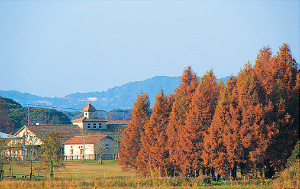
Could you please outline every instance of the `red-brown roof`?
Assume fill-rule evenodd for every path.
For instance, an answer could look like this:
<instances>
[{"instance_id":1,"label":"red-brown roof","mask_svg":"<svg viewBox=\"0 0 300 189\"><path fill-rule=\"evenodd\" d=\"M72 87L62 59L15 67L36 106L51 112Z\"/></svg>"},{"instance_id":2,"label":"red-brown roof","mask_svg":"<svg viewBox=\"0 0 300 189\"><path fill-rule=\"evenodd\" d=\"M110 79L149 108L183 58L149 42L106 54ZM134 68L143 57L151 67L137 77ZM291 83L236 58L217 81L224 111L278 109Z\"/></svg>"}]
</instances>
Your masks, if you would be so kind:
<instances>
[{"instance_id":1,"label":"red-brown roof","mask_svg":"<svg viewBox=\"0 0 300 189\"><path fill-rule=\"evenodd\" d=\"M108 120L108 122L107 124L124 125L128 125L130 120Z\"/></svg>"},{"instance_id":2,"label":"red-brown roof","mask_svg":"<svg viewBox=\"0 0 300 189\"><path fill-rule=\"evenodd\" d=\"M93 112L97 111L90 103L81 111L88 112Z\"/></svg>"},{"instance_id":3,"label":"red-brown roof","mask_svg":"<svg viewBox=\"0 0 300 189\"><path fill-rule=\"evenodd\" d=\"M96 142L101 140L105 138L105 137L109 137L106 135L100 135L96 136L76 136L70 139L63 143L64 144L95 144Z\"/></svg>"}]
</instances>

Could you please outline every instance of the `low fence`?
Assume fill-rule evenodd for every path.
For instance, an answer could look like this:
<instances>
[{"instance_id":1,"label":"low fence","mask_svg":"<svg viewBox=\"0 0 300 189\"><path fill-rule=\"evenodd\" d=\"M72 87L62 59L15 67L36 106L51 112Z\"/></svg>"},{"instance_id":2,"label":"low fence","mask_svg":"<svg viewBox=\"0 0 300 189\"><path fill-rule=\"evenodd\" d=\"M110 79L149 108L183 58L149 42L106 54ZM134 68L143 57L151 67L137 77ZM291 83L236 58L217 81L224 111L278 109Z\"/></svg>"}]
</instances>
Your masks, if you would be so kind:
<instances>
[{"instance_id":1,"label":"low fence","mask_svg":"<svg viewBox=\"0 0 300 189\"><path fill-rule=\"evenodd\" d=\"M64 156L64 160L70 161L75 160L83 160L81 159L88 160L95 160L100 159L99 156L101 155L96 155L92 154L84 155L84 157L81 153L81 155L74 155ZM113 154L103 154L101 159L104 160L113 160L114 158Z\"/></svg>"}]
</instances>

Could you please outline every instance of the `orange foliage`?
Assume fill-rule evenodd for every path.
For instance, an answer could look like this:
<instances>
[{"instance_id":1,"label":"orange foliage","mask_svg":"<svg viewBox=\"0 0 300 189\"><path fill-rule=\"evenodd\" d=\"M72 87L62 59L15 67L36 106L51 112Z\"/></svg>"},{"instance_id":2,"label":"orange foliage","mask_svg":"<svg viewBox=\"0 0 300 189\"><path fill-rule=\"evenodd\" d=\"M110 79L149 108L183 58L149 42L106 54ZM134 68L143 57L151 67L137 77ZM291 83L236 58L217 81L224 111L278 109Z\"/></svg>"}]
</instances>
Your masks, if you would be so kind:
<instances>
[{"instance_id":1,"label":"orange foliage","mask_svg":"<svg viewBox=\"0 0 300 189\"><path fill-rule=\"evenodd\" d=\"M300 76L297 64L292 57L288 44L283 44L280 48L278 53L273 57L269 47L262 48L259 52L254 67L247 63L237 77L231 76L225 85L216 83L216 79L211 70L205 74L200 83L190 66L184 70L179 88L175 90L175 94L167 97L162 92L156 96L156 100L150 120L149 105L148 97L144 94L138 97L137 101L134 105L132 120L124 133L124 138L121 145L119 164L126 168L138 168L140 172L147 174L154 171L162 175L176 175L180 174L194 176L199 175L202 170L213 170L218 174L236 177L237 168L241 170L242 175L258 176L258 171L266 177L271 177L275 171L282 170L295 145L299 138L299 94Z\"/></svg>"},{"instance_id":2,"label":"orange foliage","mask_svg":"<svg viewBox=\"0 0 300 189\"><path fill-rule=\"evenodd\" d=\"M121 149L119 153L118 163L122 166L124 170L127 170L131 168L135 168L137 167L136 162L136 158L141 148L141 132L143 132L145 126L149 120L150 118L150 106L149 99L147 94L142 94L137 96L137 100L134 104L134 108L132 110L132 119L129 123L128 127L124 130L123 137L123 138L120 145L121 145Z\"/></svg>"},{"instance_id":3,"label":"orange foliage","mask_svg":"<svg viewBox=\"0 0 300 189\"><path fill-rule=\"evenodd\" d=\"M215 76L213 74L212 69L203 76L196 90L191 102L189 106L189 110L187 114L185 125L183 125L178 133L179 139L179 149L180 165L180 169L183 175L191 174L199 172L203 167L201 156L203 148L203 137L211 123L212 117L213 117L219 94L219 86L217 85Z\"/></svg>"},{"instance_id":4,"label":"orange foliage","mask_svg":"<svg viewBox=\"0 0 300 189\"><path fill-rule=\"evenodd\" d=\"M168 124L169 118L169 114L170 114L173 101L173 96L168 97L164 95L162 90L156 97L152 115L149 122L145 126L144 132L142 136L142 147L140 151L139 155L137 159L137 165L140 172L144 173L151 173L151 171L156 172L163 176L166 175L168 167L168 150L166 147L167 142L166 127Z\"/></svg>"},{"instance_id":5,"label":"orange foliage","mask_svg":"<svg viewBox=\"0 0 300 189\"><path fill-rule=\"evenodd\" d=\"M187 67L189 68L185 69L181 80L182 82L179 87L179 88L175 90L175 97L174 101L170 115L169 122L167 129L168 143L169 157L170 163L172 166L174 171L173 173L181 171L179 167L182 160L179 155L180 151L178 140L178 134L185 123L186 115L188 111L188 107L191 101L199 81L195 73L191 69L191 67Z\"/></svg>"}]
</instances>

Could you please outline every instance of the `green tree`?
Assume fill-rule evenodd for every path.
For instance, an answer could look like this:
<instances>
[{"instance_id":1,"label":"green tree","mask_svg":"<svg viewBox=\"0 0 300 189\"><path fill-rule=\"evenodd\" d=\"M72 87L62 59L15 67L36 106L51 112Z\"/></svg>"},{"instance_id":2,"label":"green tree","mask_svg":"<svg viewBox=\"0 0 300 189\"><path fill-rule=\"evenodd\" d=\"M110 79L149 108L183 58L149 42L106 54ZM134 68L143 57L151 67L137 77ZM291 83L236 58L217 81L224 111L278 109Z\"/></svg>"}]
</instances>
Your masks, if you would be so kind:
<instances>
[{"instance_id":1,"label":"green tree","mask_svg":"<svg viewBox=\"0 0 300 189\"><path fill-rule=\"evenodd\" d=\"M54 176L54 172L53 174L54 168L64 167L64 164L62 160L63 156L61 148L61 142L59 138L58 133L57 131L52 131L48 133L46 138L41 146L41 154L42 164L42 168L50 172L50 175L52 179Z\"/></svg>"},{"instance_id":2,"label":"green tree","mask_svg":"<svg viewBox=\"0 0 300 189\"><path fill-rule=\"evenodd\" d=\"M0 182L4 177L4 170L3 166L5 162L6 157L4 157L4 153L6 149L7 151L8 147L7 145L8 141L0 137Z\"/></svg>"},{"instance_id":3,"label":"green tree","mask_svg":"<svg viewBox=\"0 0 300 189\"><path fill-rule=\"evenodd\" d=\"M14 131L14 125L15 125L12 121L11 116L9 110L9 104L7 102L8 99L4 98L3 99L0 95L0 132L9 133L15 132Z\"/></svg>"}]
</instances>

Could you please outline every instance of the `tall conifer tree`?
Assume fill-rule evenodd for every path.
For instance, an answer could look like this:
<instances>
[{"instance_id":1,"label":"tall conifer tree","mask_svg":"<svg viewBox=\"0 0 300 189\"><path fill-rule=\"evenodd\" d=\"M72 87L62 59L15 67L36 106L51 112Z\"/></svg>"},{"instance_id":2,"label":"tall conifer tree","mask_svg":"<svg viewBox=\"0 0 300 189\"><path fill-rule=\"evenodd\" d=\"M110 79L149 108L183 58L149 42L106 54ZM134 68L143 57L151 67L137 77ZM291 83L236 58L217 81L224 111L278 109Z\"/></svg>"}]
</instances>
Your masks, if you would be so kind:
<instances>
[{"instance_id":1,"label":"tall conifer tree","mask_svg":"<svg viewBox=\"0 0 300 189\"><path fill-rule=\"evenodd\" d=\"M152 171L158 173L163 176L167 173L168 165L168 150L166 147L167 143L167 139L166 130L168 123L173 101L173 96L168 97L164 95L163 90L156 96L155 103L153 107L153 113L151 114L150 121L145 125L145 129L141 139L142 145L139 155L137 159L137 163L139 170L143 173L149 173Z\"/></svg>"},{"instance_id":2,"label":"tall conifer tree","mask_svg":"<svg viewBox=\"0 0 300 189\"><path fill-rule=\"evenodd\" d=\"M224 85L221 85L220 90L220 95L216 109L214 115L212 122L208 130L207 134L204 135L204 139L203 150L202 155L203 163L206 167L210 167L214 168L216 173L222 175L229 176L230 174L231 166L228 159L228 155L224 139L224 127L227 125L226 118L228 116L229 108L229 87L225 87ZM232 76L228 81L227 85L229 85L232 80Z\"/></svg>"},{"instance_id":3,"label":"tall conifer tree","mask_svg":"<svg viewBox=\"0 0 300 189\"><path fill-rule=\"evenodd\" d=\"M184 71L182 77L180 86L175 91L175 97L174 101L170 115L170 118L167 130L168 141L169 159L173 167L174 173L180 171L179 166L181 161L179 144L178 143L178 133L182 131L182 127L185 123L186 117L188 111L188 107L191 101L199 81L196 75L192 70L191 67L187 67Z\"/></svg>"},{"instance_id":4,"label":"tall conifer tree","mask_svg":"<svg viewBox=\"0 0 300 189\"><path fill-rule=\"evenodd\" d=\"M185 125L182 125L182 128L178 134L179 138L179 143L180 151L179 149L180 163L180 169L184 175L197 173L203 166L201 156L203 149L203 137L211 123L219 95L219 87L213 74L212 70L209 70L203 77L197 88L190 104L189 105L189 110L187 114Z\"/></svg>"},{"instance_id":5,"label":"tall conifer tree","mask_svg":"<svg viewBox=\"0 0 300 189\"><path fill-rule=\"evenodd\" d=\"M299 93L297 90L297 75L299 72L296 61L293 58L291 53L290 48L287 44L283 44L279 49L279 53L270 60L272 67L272 75L273 87L271 93L268 97L268 100L271 101L274 106L273 112L275 115L275 125L278 130L277 134L273 138L273 142L269 147L267 156L270 158L271 164L275 170L282 170L288 158L291 154L293 149L291 148L287 148L287 146L294 146L299 138Z\"/></svg>"},{"instance_id":6,"label":"tall conifer tree","mask_svg":"<svg viewBox=\"0 0 300 189\"><path fill-rule=\"evenodd\" d=\"M136 158L141 148L141 134L144 130L145 125L146 125L150 118L150 106L149 99L147 94L140 94L142 95L137 95L137 100L134 104L134 108L132 110L132 119L129 123L128 127L124 130L123 137L123 138L120 145L121 145L121 149L119 153L118 163L126 170L137 167L136 164Z\"/></svg>"}]
</instances>

